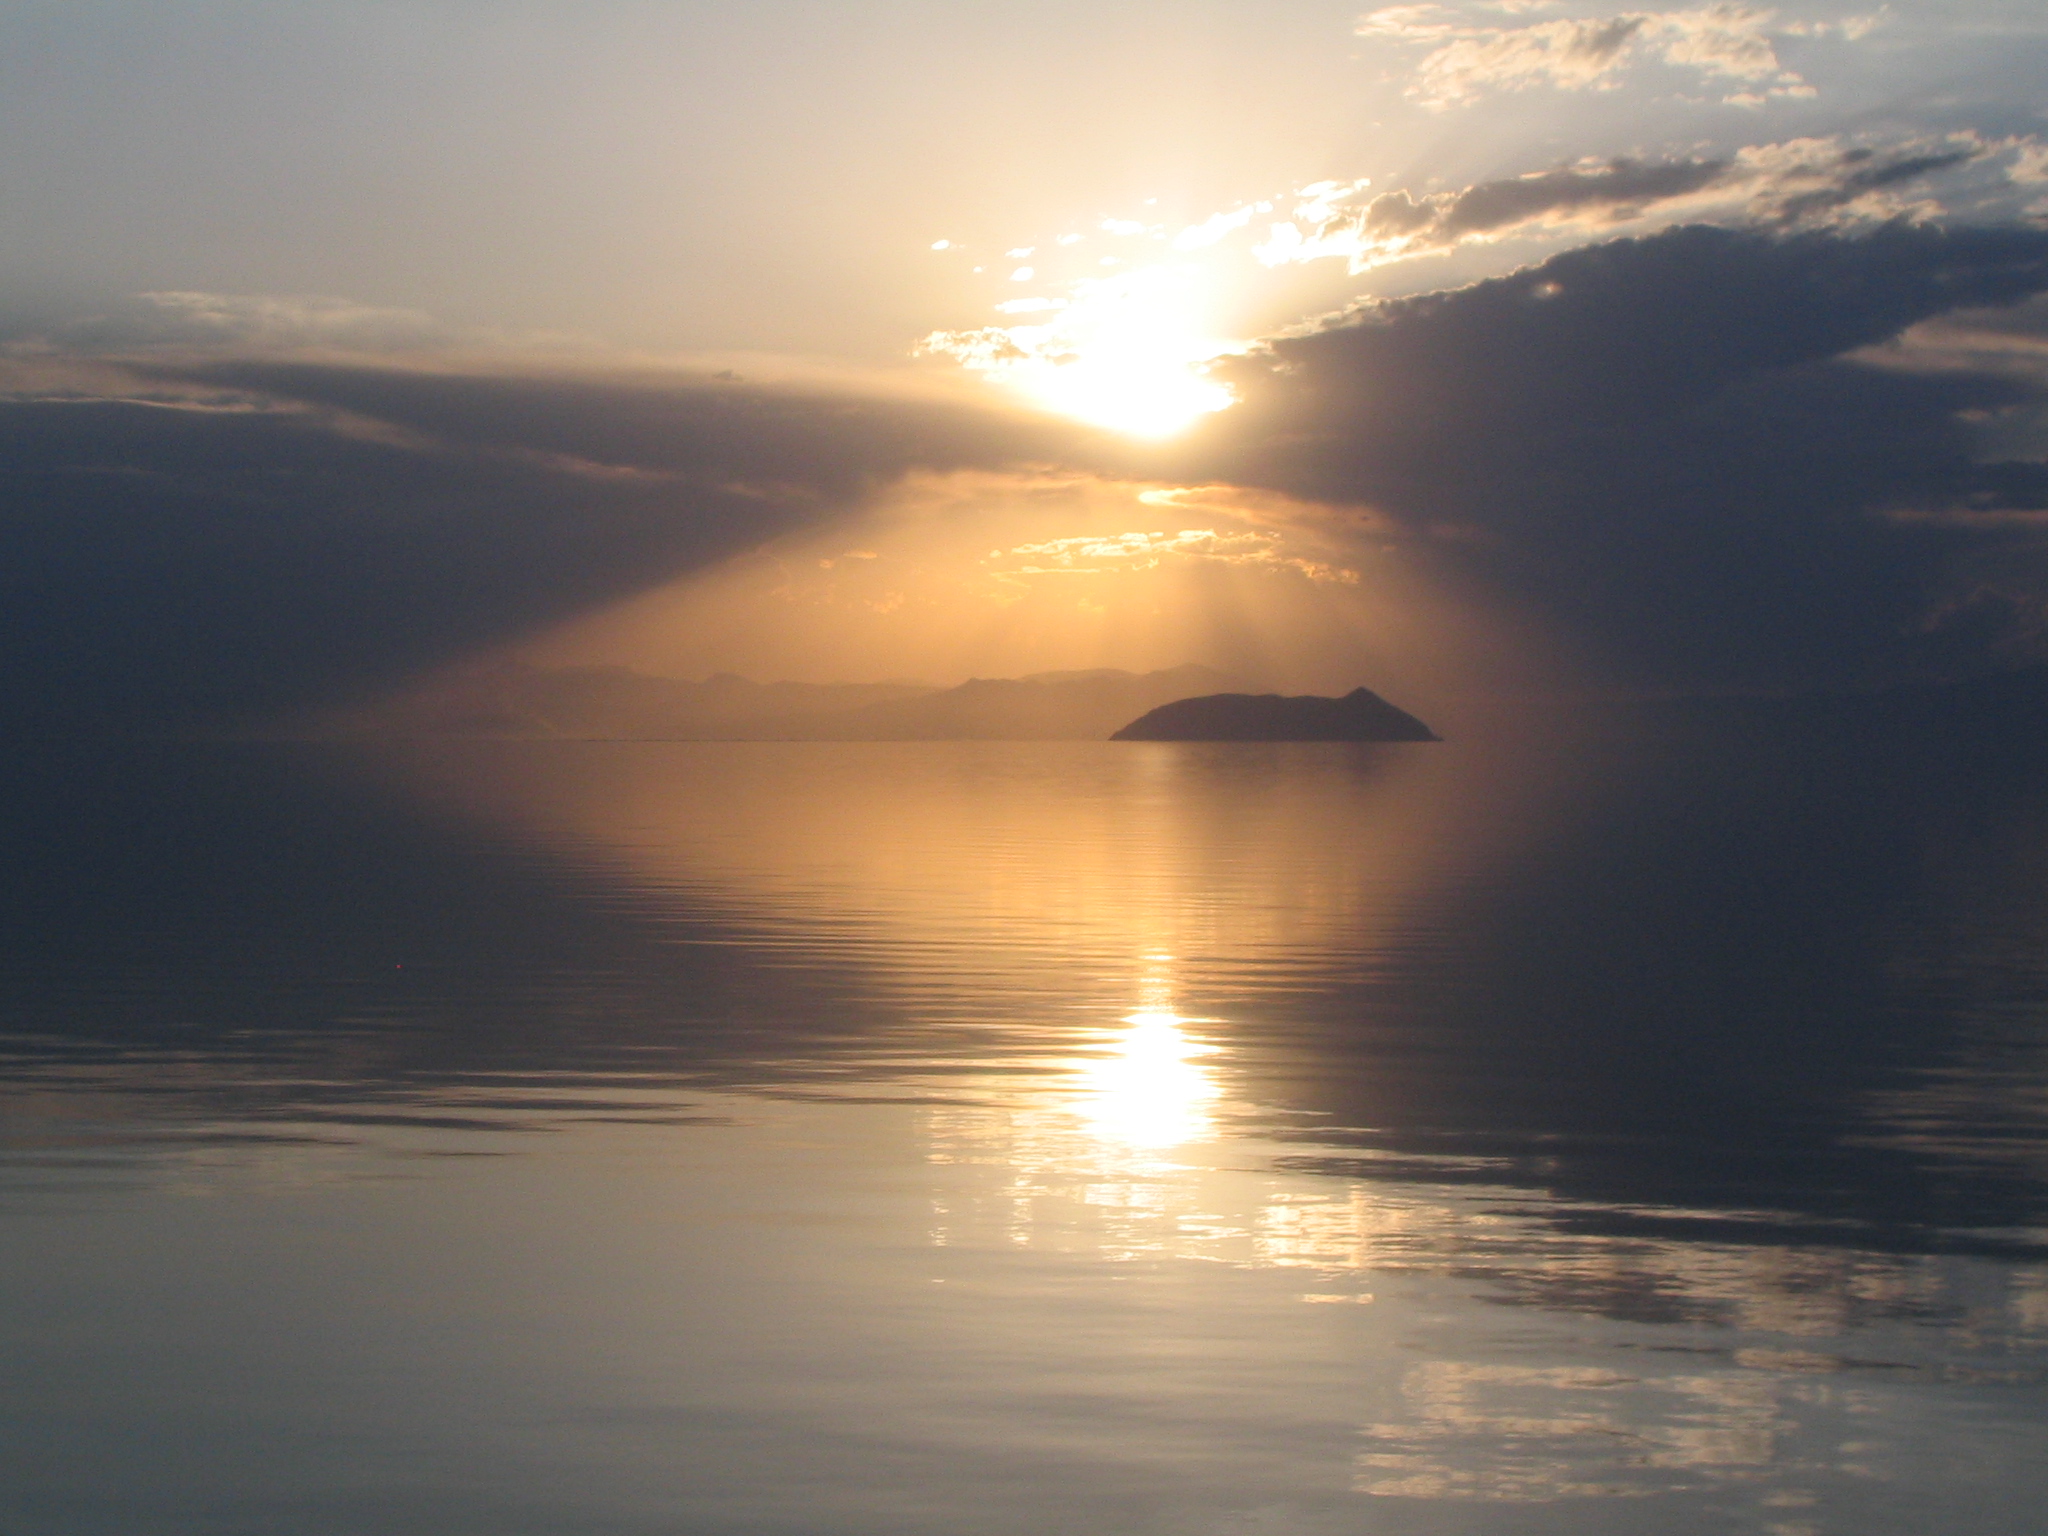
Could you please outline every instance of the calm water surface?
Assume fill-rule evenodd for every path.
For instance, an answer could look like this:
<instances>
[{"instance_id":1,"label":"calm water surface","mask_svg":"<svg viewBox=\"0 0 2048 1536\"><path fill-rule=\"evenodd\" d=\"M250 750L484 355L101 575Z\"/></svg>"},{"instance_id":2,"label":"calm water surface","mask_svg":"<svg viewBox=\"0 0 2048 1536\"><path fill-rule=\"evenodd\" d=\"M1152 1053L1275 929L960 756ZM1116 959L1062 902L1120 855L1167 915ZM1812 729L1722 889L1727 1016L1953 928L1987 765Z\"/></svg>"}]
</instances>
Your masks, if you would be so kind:
<instances>
[{"instance_id":1,"label":"calm water surface","mask_svg":"<svg viewBox=\"0 0 2048 1536\"><path fill-rule=\"evenodd\" d=\"M2035 774L1890 765L1769 745L1477 740L1410 748L1029 744L463 744L364 754L311 746L28 752L9 772L0 1143L0 1534L161 1533L846 1533L2036 1533L2048 1500L2048 791Z\"/></svg>"}]
</instances>

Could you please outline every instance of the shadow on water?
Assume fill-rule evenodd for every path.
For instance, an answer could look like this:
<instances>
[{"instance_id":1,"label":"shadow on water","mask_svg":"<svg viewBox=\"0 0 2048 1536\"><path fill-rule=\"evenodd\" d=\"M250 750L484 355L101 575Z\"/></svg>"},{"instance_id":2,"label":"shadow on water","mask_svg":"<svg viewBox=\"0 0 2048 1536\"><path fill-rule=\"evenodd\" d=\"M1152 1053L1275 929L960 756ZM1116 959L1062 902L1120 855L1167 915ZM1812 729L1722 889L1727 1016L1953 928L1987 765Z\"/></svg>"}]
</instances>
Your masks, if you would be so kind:
<instances>
[{"instance_id":1,"label":"shadow on water","mask_svg":"<svg viewBox=\"0 0 2048 1536\"><path fill-rule=\"evenodd\" d=\"M0 1065L15 1146L132 1138L179 1127L212 1140L258 1135L265 1121L451 1124L488 1113L544 1125L551 1111L645 1113L639 1102L606 1103L605 1087L756 1081L763 1056L789 1055L789 1074L872 1022L852 996L827 1009L781 1005L807 988L801 967L765 963L728 924L673 900L657 914L623 909L600 879L565 857L485 837L376 784L345 751L254 744L63 747L20 756L7 773L0 830L8 870L0 955L6 998ZM786 1025L792 1018L812 1021L808 1049Z\"/></svg>"},{"instance_id":2,"label":"shadow on water","mask_svg":"<svg viewBox=\"0 0 2048 1536\"><path fill-rule=\"evenodd\" d=\"M716 746L501 744L446 749L393 773L331 748L243 745L71 748L19 755L6 782L5 1106L17 1155L59 1157L114 1140L296 1136L375 1123L561 1125L580 1118L690 1118L685 1098L649 1104L650 1085L962 1100L1007 1092L1156 982L1215 1047L1240 1127L1294 1144L1283 1165L1352 1179L1494 1186L1546 1194L1545 1220L1598 1235L2036 1255L2048 1216L2048 796L2026 768L1953 770L1812 740L1741 741L1669 730L1621 744L1462 757L1151 744ZM1504 762L1548 788L1515 792Z\"/></svg>"},{"instance_id":3,"label":"shadow on water","mask_svg":"<svg viewBox=\"0 0 2048 1536\"><path fill-rule=\"evenodd\" d=\"M1368 1155L1304 1154L1293 1165L1352 1176L1525 1184L1589 1203L1552 1219L1596 1232L1734 1241L2039 1253L2048 1188L2048 796L2031 763L1873 749L1870 741L1821 732L1770 739L1666 727L1619 744L1624 764L1559 835L1499 877L1453 891L1381 973L1338 985L1305 1038L1288 1100L1358 1128L1301 1133L1318 1144L1354 1140Z\"/></svg>"}]
</instances>

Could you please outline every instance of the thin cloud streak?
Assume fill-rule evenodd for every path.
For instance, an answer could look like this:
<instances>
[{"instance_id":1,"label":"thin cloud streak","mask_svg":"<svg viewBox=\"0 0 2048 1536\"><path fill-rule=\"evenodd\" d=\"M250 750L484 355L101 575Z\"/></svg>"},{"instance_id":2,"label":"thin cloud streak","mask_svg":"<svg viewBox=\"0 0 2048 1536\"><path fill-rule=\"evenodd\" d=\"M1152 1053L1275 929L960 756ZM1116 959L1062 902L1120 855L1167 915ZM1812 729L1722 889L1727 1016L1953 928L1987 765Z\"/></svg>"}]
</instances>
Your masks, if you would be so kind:
<instances>
[{"instance_id":1,"label":"thin cloud streak","mask_svg":"<svg viewBox=\"0 0 2048 1536\"><path fill-rule=\"evenodd\" d=\"M1288 221L1276 224L1253 252L1266 266L1339 259L1355 274L1459 249L1517 239L1580 239L1701 219L1782 229L1868 227L1903 218L2014 214L2032 203L2043 145L2032 139L1987 140L1968 132L1868 142L1839 138L1809 138L1745 147L1727 157L1589 161L1437 193L1396 190L1368 197L1365 183L1304 189Z\"/></svg>"}]
</instances>

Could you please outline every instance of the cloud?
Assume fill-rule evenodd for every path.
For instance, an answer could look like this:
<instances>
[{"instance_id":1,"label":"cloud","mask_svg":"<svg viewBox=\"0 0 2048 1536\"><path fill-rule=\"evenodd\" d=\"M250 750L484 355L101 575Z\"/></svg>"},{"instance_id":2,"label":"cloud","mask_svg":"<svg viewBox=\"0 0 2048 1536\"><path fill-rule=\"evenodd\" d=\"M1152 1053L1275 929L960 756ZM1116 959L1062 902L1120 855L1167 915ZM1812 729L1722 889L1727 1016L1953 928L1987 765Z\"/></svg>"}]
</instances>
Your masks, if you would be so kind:
<instances>
[{"instance_id":1,"label":"cloud","mask_svg":"<svg viewBox=\"0 0 2048 1536\"><path fill-rule=\"evenodd\" d=\"M906 472L1055 457L1045 426L956 405L867 395L763 389L700 380L458 375L248 359L132 367L83 389L74 370L40 393L17 364L16 390L0 412L0 714L16 732L187 728L349 698L480 646L518 636L708 565L790 529L839 517Z\"/></svg>"},{"instance_id":2,"label":"cloud","mask_svg":"<svg viewBox=\"0 0 2048 1536\"><path fill-rule=\"evenodd\" d=\"M1832 24L1780 22L1776 11L1728 3L1681 11L1626 13L1604 18L1551 19L1510 27L1470 25L1458 12L1438 5L1404 5L1377 10L1362 17L1354 28L1359 36L1431 46L1406 94L1435 110L1466 103L1492 91L1517 91L1540 87L1574 90L1614 88L1623 70L1646 59L1740 83L1745 89L1724 99L1736 105L1757 105L1769 97L1812 96L1814 90L1779 60L1773 38L1835 34L1856 39L1877 24L1866 16Z\"/></svg>"},{"instance_id":3,"label":"cloud","mask_svg":"<svg viewBox=\"0 0 2048 1536\"><path fill-rule=\"evenodd\" d=\"M1620 222L1641 216L1649 209L1722 186L1733 168L1727 160L1675 160L1651 163L1614 159L1478 184L1459 191L1417 196L1405 190L1391 191L1350 206L1327 203L1304 211L1321 215L1305 234L1296 222L1278 225L1255 253L1268 265L1340 257L1355 274L1417 256L1446 253L1462 244L1525 234L1537 226L1555 229Z\"/></svg>"},{"instance_id":4,"label":"cloud","mask_svg":"<svg viewBox=\"0 0 2048 1536\"><path fill-rule=\"evenodd\" d=\"M1340 258L1356 273L1477 244L1528 238L1581 238L1694 218L1779 227L1873 225L1907 217L2018 212L2041 145L2029 138L1990 140L1966 132L1866 142L1818 136L1744 148L1727 157L1593 160L1438 193L1395 190L1367 198L1363 184L1303 189L1291 220L1275 226L1254 254L1268 266ZM1933 178L1940 178L1941 201L1933 196Z\"/></svg>"},{"instance_id":5,"label":"cloud","mask_svg":"<svg viewBox=\"0 0 2048 1536\"><path fill-rule=\"evenodd\" d=\"M1360 580L1358 571L1292 552L1279 534L1261 530L1223 531L1212 528L1075 536L1022 544L988 562L996 574L1014 576L1064 575L1152 569L1168 563L1193 562L1297 574L1315 582L1354 585ZM1153 506L1181 506L1180 491L1154 491L1141 494L1139 500Z\"/></svg>"},{"instance_id":6,"label":"cloud","mask_svg":"<svg viewBox=\"0 0 2048 1536\"><path fill-rule=\"evenodd\" d=\"M60 350L126 352L153 349L232 348L239 351L343 350L357 352L415 352L486 340L481 334L443 323L420 310L376 306L334 296L231 294L183 290L145 292L105 312L69 322L51 339Z\"/></svg>"},{"instance_id":7,"label":"cloud","mask_svg":"<svg viewBox=\"0 0 2048 1536\"><path fill-rule=\"evenodd\" d=\"M1684 196L1716 182L1727 172L1726 163L1693 160L1645 164L1624 159L1586 170L1565 169L1477 185L1456 196L1442 209L1441 228L1448 238L1498 231L1553 214L1594 207L1609 212Z\"/></svg>"},{"instance_id":8,"label":"cloud","mask_svg":"<svg viewBox=\"0 0 2048 1536\"><path fill-rule=\"evenodd\" d=\"M2048 231L2024 226L1952 229L1894 223L1866 232L1733 230L1695 225L1574 250L1516 274L1455 291L1370 305L1220 367L1243 403L1203 429L1191 474L1372 509L1443 575L1545 616L1620 679L1653 686L1773 686L1984 663L1996 647L1938 620L1973 564L2041 537L2034 528L1968 528L1924 514L2048 482L2041 462L1980 463L1974 423L2038 407L2040 387L2010 373L1881 365L1862 352L1931 317L2048 292ZM2027 562L2007 557L2004 580Z\"/></svg>"},{"instance_id":9,"label":"cloud","mask_svg":"<svg viewBox=\"0 0 2048 1536\"><path fill-rule=\"evenodd\" d=\"M1408 94L1427 105L1439 108L1471 100L1488 88L1516 90L1544 84L1569 89L1605 85L1622 65L1647 20L1640 15L1598 20L1554 20L1512 29L1419 29L1410 24L1400 30L1386 26L1380 12L1360 23L1360 35L1447 38L1422 61Z\"/></svg>"}]
</instances>

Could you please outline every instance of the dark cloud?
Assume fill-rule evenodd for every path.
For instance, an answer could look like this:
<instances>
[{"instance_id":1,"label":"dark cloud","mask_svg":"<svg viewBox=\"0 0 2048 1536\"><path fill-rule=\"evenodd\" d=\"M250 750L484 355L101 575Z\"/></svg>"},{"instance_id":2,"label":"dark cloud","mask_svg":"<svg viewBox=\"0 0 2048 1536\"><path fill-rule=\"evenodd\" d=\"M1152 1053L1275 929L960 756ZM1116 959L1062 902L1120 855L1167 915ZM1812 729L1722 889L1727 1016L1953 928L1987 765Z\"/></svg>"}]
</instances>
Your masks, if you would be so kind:
<instances>
[{"instance_id":1,"label":"dark cloud","mask_svg":"<svg viewBox=\"0 0 2048 1536\"><path fill-rule=\"evenodd\" d=\"M1635 216L1644 208L1736 180L1729 161L1689 159L1646 163L1620 159L1600 165L1564 167L1545 172L1481 183L1460 190L1417 197L1397 189L1326 222L1316 232L1318 239L1349 238L1361 250L1401 256L1454 247L1460 242L1566 216L1609 221Z\"/></svg>"},{"instance_id":2,"label":"dark cloud","mask_svg":"<svg viewBox=\"0 0 2048 1536\"><path fill-rule=\"evenodd\" d=\"M576 465L660 472L694 485L784 490L806 496L856 496L912 467L947 469L1057 452L1079 433L1045 422L1031 423L990 410L861 392L853 387L813 389L751 387L735 380L680 384L672 381L447 373L243 360L178 370L169 377L327 407L422 434L449 450L553 456Z\"/></svg>"},{"instance_id":3,"label":"dark cloud","mask_svg":"<svg viewBox=\"0 0 2048 1536\"><path fill-rule=\"evenodd\" d=\"M2042 465L1976 463L1968 418L2012 409L2033 397L2024 380L1961 368L1919 373L1848 356L1946 311L2011 303L2048 288L2048 230L1890 225L1862 235L1757 233L1696 226L1574 251L1507 278L1364 309L1314 332L1279 340L1229 367L1244 403L1213 422L1202 441L1205 474L1374 510L1407 529L1440 567L1550 616L1624 676L1642 684L1735 686L1847 680L1920 665L1969 663L1928 625L1959 575L1989 547L2031 543L2039 532L1926 515L2038 486Z\"/></svg>"},{"instance_id":4,"label":"dark cloud","mask_svg":"<svg viewBox=\"0 0 2048 1536\"><path fill-rule=\"evenodd\" d=\"M841 513L905 470L1046 456L1044 432L1003 417L926 403L716 386L474 378L250 363L156 373L157 398L20 398L0 404L0 711L18 731L157 728L241 718L356 695L446 658L654 585L806 522Z\"/></svg>"},{"instance_id":5,"label":"dark cloud","mask_svg":"<svg viewBox=\"0 0 2048 1536\"><path fill-rule=\"evenodd\" d=\"M1615 226L1653 220L1668 223L1688 213L1696 220L1788 231L1855 224L1868 228L1930 207L1928 189L1913 184L1941 177L1941 195L1951 209L1968 208L1972 222L1990 223L2011 215L2015 164L2032 140L1987 141L1974 134L1917 136L1880 145L1814 138L1752 146L1728 158L1588 161L1423 195L1397 189L1362 202L1347 199L1319 215L1307 239L1290 246L1281 238L1267 253L1277 259L1312 260L1347 254L1355 271L1504 239L1618 232ZM1968 168L1973 175L1943 175Z\"/></svg>"},{"instance_id":6,"label":"dark cloud","mask_svg":"<svg viewBox=\"0 0 2048 1536\"><path fill-rule=\"evenodd\" d=\"M1440 228L1448 237L1491 231L1563 210L1612 209L1686 195L1716 184L1728 174L1729 163L1717 160L1685 160L1645 163L1619 159L1594 169L1564 168L1534 175L1479 184L1453 196L1440 211Z\"/></svg>"},{"instance_id":7,"label":"dark cloud","mask_svg":"<svg viewBox=\"0 0 2048 1536\"><path fill-rule=\"evenodd\" d=\"M1863 197L1982 159L1984 148L1975 144L1929 152L1896 152L1884 155L1868 148L1853 148L1841 154L1832 184L1785 192L1765 199L1771 217L1787 225L1809 220L1850 204Z\"/></svg>"}]
</instances>

